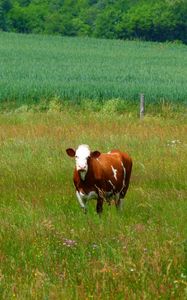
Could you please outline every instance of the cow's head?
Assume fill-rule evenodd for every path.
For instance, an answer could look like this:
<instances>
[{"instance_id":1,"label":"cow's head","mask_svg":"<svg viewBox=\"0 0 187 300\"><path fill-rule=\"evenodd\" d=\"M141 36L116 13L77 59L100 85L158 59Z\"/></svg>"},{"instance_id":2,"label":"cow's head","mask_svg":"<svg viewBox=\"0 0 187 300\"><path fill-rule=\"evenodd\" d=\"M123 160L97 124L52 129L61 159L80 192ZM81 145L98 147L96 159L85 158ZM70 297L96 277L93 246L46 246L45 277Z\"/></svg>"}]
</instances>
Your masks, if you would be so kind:
<instances>
[{"instance_id":1,"label":"cow's head","mask_svg":"<svg viewBox=\"0 0 187 300\"><path fill-rule=\"evenodd\" d=\"M100 152L98 151L90 151L90 149L88 145L79 145L77 149L78 150L75 150L71 148L66 149L67 154L71 157L75 157L76 167L76 169L79 173L82 179L84 180L87 172L88 171L88 167L89 159L92 158L97 158L100 156Z\"/></svg>"}]
</instances>

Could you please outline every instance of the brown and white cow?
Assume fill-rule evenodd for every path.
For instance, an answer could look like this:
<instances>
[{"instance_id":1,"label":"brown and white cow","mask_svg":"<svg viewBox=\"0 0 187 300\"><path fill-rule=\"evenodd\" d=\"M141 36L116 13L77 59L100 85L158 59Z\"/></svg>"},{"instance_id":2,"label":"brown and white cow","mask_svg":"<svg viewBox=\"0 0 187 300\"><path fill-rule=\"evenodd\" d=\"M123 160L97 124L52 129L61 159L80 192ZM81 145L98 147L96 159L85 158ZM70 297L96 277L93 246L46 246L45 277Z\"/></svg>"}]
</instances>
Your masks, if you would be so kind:
<instances>
[{"instance_id":1,"label":"brown and white cow","mask_svg":"<svg viewBox=\"0 0 187 300\"><path fill-rule=\"evenodd\" d=\"M101 213L103 209L103 201L105 200L110 204L110 199L114 199L117 208L121 208L122 200L125 196L128 189L131 173L132 165L132 161L128 154L122 152L118 150L113 150L108 153L101 153L98 151L91 151L88 145L79 145L77 150L70 148L66 149L67 154L71 157L75 157L76 167L75 167L73 179L76 190L76 195L81 207L86 211L86 204L87 200L93 198L97 199L97 204L96 209L97 213Z\"/></svg>"}]
</instances>

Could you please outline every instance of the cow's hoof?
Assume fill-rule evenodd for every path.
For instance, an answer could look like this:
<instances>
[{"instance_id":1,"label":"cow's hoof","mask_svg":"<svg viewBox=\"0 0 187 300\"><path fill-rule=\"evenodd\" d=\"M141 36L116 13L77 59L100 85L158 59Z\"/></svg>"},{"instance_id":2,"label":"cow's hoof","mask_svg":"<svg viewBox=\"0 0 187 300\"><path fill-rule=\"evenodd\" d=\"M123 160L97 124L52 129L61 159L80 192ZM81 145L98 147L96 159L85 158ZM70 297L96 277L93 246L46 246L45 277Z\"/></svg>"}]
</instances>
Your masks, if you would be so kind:
<instances>
[{"instance_id":1,"label":"cow's hoof","mask_svg":"<svg viewBox=\"0 0 187 300\"><path fill-rule=\"evenodd\" d=\"M87 208L82 208L85 215L86 213L87 215Z\"/></svg>"}]
</instances>

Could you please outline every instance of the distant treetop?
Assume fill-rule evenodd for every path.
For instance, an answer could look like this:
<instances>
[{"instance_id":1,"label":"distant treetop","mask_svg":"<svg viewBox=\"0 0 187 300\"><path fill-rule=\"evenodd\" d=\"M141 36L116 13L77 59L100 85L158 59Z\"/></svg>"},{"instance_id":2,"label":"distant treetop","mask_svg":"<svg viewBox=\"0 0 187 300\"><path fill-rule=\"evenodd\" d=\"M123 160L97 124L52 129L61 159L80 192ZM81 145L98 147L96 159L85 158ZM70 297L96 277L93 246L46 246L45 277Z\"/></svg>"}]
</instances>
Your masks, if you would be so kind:
<instances>
[{"instance_id":1,"label":"distant treetop","mask_svg":"<svg viewBox=\"0 0 187 300\"><path fill-rule=\"evenodd\" d=\"M169 41L178 40L187 43L187 0L157 0L159 1L146 0L69 0L0 0L0 30L17 32L22 33L34 33L57 34L69 36L85 36L115 39L139 39L155 41Z\"/></svg>"}]
</instances>

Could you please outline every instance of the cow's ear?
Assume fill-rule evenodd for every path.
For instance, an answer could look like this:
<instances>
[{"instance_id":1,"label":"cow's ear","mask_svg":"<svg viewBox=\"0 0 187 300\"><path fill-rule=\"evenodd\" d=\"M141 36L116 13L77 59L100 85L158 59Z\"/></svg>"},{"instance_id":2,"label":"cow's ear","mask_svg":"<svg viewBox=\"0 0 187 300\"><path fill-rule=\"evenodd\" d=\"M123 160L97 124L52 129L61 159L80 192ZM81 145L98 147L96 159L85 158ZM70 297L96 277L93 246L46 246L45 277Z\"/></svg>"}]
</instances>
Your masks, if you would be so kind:
<instances>
[{"instance_id":1,"label":"cow's ear","mask_svg":"<svg viewBox=\"0 0 187 300\"><path fill-rule=\"evenodd\" d=\"M66 149L66 154L67 152L68 156L73 157L75 156L75 150L71 148L67 148L69 149Z\"/></svg>"},{"instance_id":2,"label":"cow's ear","mask_svg":"<svg viewBox=\"0 0 187 300\"><path fill-rule=\"evenodd\" d=\"M91 152L91 156L90 154L91 157L96 159L97 158L99 157L101 153L100 152L96 150L96 151Z\"/></svg>"}]
</instances>

